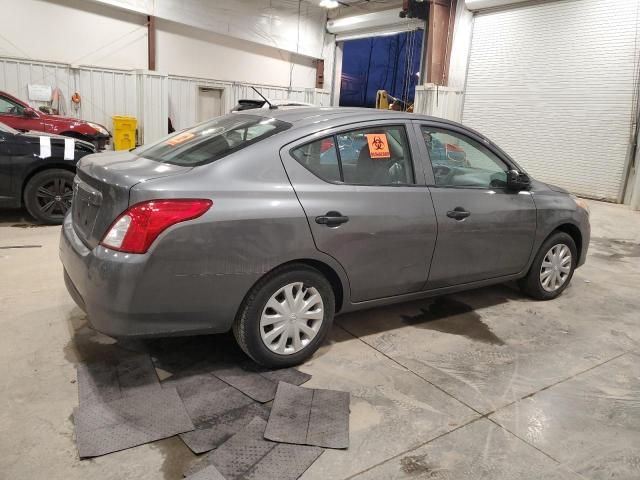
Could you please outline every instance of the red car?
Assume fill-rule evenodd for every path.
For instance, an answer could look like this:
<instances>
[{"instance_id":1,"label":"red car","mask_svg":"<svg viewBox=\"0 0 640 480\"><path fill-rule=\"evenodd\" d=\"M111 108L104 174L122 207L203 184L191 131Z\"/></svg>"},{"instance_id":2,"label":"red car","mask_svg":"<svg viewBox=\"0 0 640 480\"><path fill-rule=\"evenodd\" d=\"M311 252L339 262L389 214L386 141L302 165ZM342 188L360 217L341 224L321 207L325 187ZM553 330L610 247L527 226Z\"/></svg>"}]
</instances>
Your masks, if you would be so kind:
<instances>
[{"instance_id":1,"label":"red car","mask_svg":"<svg viewBox=\"0 0 640 480\"><path fill-rule=\"evenodd\" d=\"M0 91L0 122L20 131L37 131L66 136L93 143L99 149L103 149L111 137L109 131L103 126L95 123L73 118L47 114L36 110L24 102L5 92Z\"/></svg>"}]
</instances>

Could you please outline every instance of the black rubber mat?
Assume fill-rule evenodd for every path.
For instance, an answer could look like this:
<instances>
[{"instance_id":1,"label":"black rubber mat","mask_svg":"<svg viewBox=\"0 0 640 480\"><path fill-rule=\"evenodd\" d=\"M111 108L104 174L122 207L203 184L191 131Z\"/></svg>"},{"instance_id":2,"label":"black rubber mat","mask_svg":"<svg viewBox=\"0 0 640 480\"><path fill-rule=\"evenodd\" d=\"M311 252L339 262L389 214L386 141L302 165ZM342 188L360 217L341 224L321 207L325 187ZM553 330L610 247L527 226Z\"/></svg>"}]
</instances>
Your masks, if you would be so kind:
<instances>
[{"instance_id":1,"label":"black rubber mat","mask_svg":"<svg viewBox=\"0 0 640 480\"><path fill-rule=\"evenodd\" d=\"M315 445L330 448L349 448L349 410L350 396L348 392L305 388L281 382L280 381L264 435L267 440L296 444Z\"/></svg>"},{"instance_id":2,"label":"black rubber mat","mask_svg":"<svg viewBox=\"0 0 640 480\"><path fill-rule=\"evenodd\" d=\"M207 456L203 461L195 465L189 474L201 471L209 465L214 465L226 480L254 479L267 480L297 480L322 453L322 448L296 445L286 445L268 441L262 437L267 423L259 418L254 418L245 428Z\"/></svg>"},{"instance_id":3,"label":"black rubber mat","mask_svg":"<svg viewBox=\"0 0 640 480\"><path fill-rule=\"evenodd\" d=\"M92 402L79 406L74 412L74 420L78 452L81 458L98 456L132 447L192 430L194 426L176 390L171 388L166 388L149 395L128 396L108 402Z\"/></svg>"},{"instance_id":4,"label":"black rubber mat","mask_svg":"<svg viewBox=\"0 0 640 480\"><path fill-rule=\"evenodd\" d=\"M260 370L252 364L242 364L240 365L227 365L215 367L213 373L222 380L257 401L264 403L268 402L274 399L278 382L283 381L297 385L304 383L309 380L311 376L292 368L272 371Z\"/></svg>"},{"instance_id":5,"label":"black rubber mat","mask_svg":"<svg viewBox=\"0 0 640 480\"><path fill-rule=\"evenodd\" d=\"M214 465L209 465L201 470L185 478L185 480L226 480Z\"/></svg>"},{"instance_id":6,"label":"black rubber mat","mask_svg":"<svg viewBox=\"0 0 640 480\"><path fill-rule=\"evenodd\" d=\"M236 389L209 373L195 373L191 370L186 372L179 377L172 377L164 382L161 386L176 388L196 429L180 435L181 438L194 453L203 453L217 447L244 427L256 416L267 419L270 409L256 402Z\"/></svg>"},{"instance_id":7,"label":"black rubber mat","mask_svg":"<svg viewBox=\"0 0 640 480\"><path fill-rule=\"evenodd\" d=\"M121 398L139 394L152 395L161 389L156 372L150 357L146 354L138 354L129 353L115 355L103 361L86 364L79 364L77 368L79 405L96 402L108 402Z\"/></svg>"}]
</instances>

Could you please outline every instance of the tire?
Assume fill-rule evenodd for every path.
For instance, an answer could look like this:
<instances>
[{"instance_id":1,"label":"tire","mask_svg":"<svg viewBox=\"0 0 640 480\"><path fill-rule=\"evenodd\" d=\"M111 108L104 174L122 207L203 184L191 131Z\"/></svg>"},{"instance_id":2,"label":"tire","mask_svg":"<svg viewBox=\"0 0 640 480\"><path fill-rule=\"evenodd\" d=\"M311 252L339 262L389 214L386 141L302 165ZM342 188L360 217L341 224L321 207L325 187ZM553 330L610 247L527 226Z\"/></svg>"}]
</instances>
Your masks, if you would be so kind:
<instances>
[{"instance_id":1,"label":"tire","mask_svg":"<svg viewBox=\"0 0 640 480\"><path fill-rule=\"evenodd\" d=\"M316 269L300 264L293 264L278 268L259 281L250 291L240 308L233 326L233 333L242 350L257 363L270 368L283 368L297 365L310 358L324 341L332 325L335 309L335 300L332 287L325 277ZM288 288L292 298L305 302L298 304L303 308L290 308L286 294ZM272 325L260 325L264 314L266 323L273 321ZM296 333L300 343L293 344ZM267 305L270 300L277 310ZM316 293L321 301L312 298ZM315 331L315 336L308 335L311 331Z\"/></svg>"},{"instance_id":2,"label":"tire","mask_svg":"<svg viewBox=\"0 0 640 480\"><path fill-rule=\"evenodd\" d=\"M567 287L571 281L578 258L576 245L572 237L565 232L555 232L543 243L538 252L526 277L522 278L519 282L520 287L524 293L538 300L550 300L559 296ZM546 256L556 252L556 259L551 259L551 262L545 260ZM570 261L566 260L567 249L570 254ZM545 262L545 272L550 272L543 275L543 262ZM568 267L568 272L561 270Z\"/></svg>"},{"instance_id":3,"label":"tire","mask_svg":"<svg viewBox=\"0 0 640 480\"><path fill-rule=\"evenodd\" d=\"M24 203L30 215L40 223L47 224L61 224L71 204L73 189L74 172L63 169L52 168L40 172L34 175L28 182L24 190Z\"/></svg>"}]
</instances>

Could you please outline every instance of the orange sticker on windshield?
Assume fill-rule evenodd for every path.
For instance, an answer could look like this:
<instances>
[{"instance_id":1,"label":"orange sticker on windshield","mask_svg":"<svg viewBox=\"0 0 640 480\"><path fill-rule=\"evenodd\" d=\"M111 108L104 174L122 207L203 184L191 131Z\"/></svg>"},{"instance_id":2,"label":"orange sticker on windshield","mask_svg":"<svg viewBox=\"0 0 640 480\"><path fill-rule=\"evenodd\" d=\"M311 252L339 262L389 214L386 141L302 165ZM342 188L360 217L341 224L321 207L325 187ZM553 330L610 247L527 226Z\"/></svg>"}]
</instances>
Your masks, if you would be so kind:
<instances>
[{"instance_id":1,"label":"orange sticker on windshield","mask_svg":"<svg viewBox=\"0 0 640 480\"><path fill-rule=\"evenodd\" d=\"M166 143L173 146L180 144L194 137L195 136L193 133L189 132L184 132L182 133L177 135L167 140Z\"/></svg>"},{"instance_id":2,"label":"orange sticker on windshield","mask_svg":"<svg viewBox=\"0 0 640 480\"><path fill-rule=\"evenodd\" d=\"M374 134L366 134L367 139L369 148L370 158L373 159L382 159L391 157L388 143L387 138L385 133L376 133Z\"/></svg>"}]
</instances>

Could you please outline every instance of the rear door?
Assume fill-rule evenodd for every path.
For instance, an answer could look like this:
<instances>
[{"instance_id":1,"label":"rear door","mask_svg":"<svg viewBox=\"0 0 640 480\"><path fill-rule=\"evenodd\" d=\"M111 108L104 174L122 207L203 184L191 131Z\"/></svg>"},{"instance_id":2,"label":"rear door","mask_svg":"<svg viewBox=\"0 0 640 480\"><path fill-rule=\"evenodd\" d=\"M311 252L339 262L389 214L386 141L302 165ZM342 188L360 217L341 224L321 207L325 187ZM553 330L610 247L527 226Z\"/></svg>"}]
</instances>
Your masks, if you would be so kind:
<instances>
[{"instance_id":1,"label":"rear door","mask_svg":"<svg viewBox=\"0 0 640 480\"><path fill-rule=\"evenodd\" d=\"M435 243L436 223L432 204L421 167L415 169L414 160L418 147L414 137L406 134L411 122L396 121L392 124L367 122L330 130L322 137L311 141L307 138L288 145L281 150L281 157L293 186L307 216L317 248L333 257L344 267L349 279L352 300L356 302L419 291L425 283Z\"/></svg>"},{"instance_id":2,"label":"rear door","mask_svg":"<svg viewBox=\"0 0 640 480\"><path fill-rule=\"evenodd\" d=\"M532 197L529 191L514 192L506 189L506 172L513 167L487 141L464 129L455 126L424 122L416 122L424 153L425 173L429 184L438 223L438 238L427 284L428 289L456 285L518 273L525 267L531 254L536 228L536 208Z\"/></svg>"}]
</instances>

